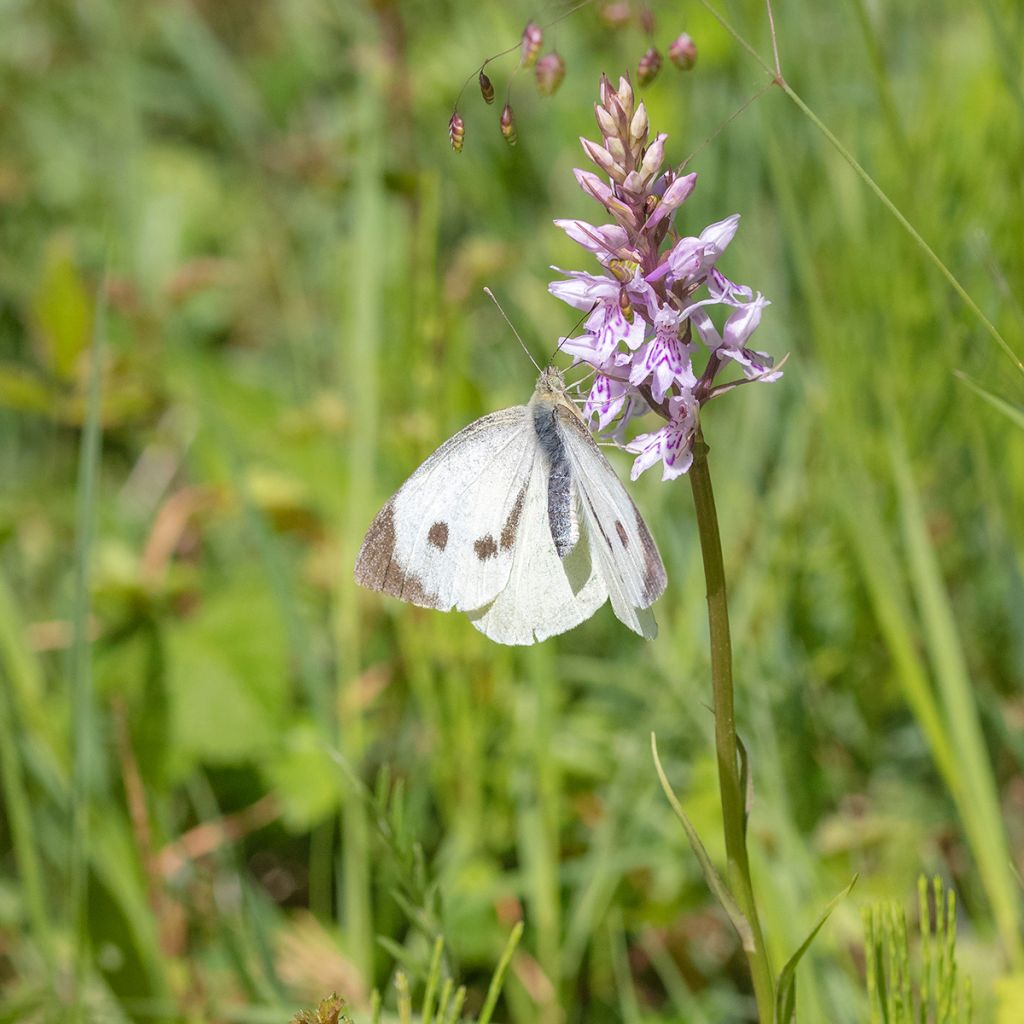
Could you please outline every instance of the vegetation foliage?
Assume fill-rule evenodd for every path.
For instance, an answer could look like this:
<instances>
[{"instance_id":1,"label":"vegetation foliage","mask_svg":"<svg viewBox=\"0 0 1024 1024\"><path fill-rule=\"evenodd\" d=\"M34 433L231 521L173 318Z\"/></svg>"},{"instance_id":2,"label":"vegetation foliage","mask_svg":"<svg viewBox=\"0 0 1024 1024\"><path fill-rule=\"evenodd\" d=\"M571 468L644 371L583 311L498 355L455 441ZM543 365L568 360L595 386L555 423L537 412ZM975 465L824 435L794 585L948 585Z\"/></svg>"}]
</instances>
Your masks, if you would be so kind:
<instances>
[{"instance_id":1,"label":"vegetation foliage","mask_svg":"<svg viewBox=\"0 0 1024 1024\"><path fill-rule=\"evenodd\" d=\"M480 413L527 399L534 374L481 290L491 286L540 360L575 321L545 290L550 267L579 257L551 219L589 214L573 179L599 73L630 68L650 44L636 26L612 32L589 6L550 30L568 71L555 97L537 98L528 75L513 80L518 146L505 145L494 108L464 100L465 149L451 153L445 128L457 90L484 57L515 43L532 9L470 0L153 0L9 0L0 45L0 934L0 1020L281 1022L337 991L354 1020L369 1020L376 987L386 1015L401 1012L396 967L421 1008L435 950L444 947L436 977L466 987L464 1013L482 1017L493 973L519 920L525 922L493 1018L523 1024L744 1020L753 1007L740 948L657 781L649 735L712 864L722 864L702 580L689 489L642 479L634 489L669 569L657 641L645 645L604 612L559 640L518 652L487 643L463 617L432 614L356 590L350 571L364 530L379 502L443 439ZM667 66L643 94L655 121L691 150L700 181L685 210L698 228L738 209L743 239L722 269L772 297L758 340L790 358L780 385L715 405L706 418L731 591L739 721L754 791L748 832L763 924L777 968L802 944L832 896L859 875L799 965L798 1019L845 1024L870 1020L885 962L870 995L860 906L881 899L907 906L920 871L941 875L958 896L957 976L972 979L974 1022L1013 1024L1024 1005L1021 866L1024 861L1024 413L1024 376L906 231L795 104L776 87L729 120L767 81L761 68L701 4L654 3L662 44L686 30L700 55L685 76ZM792 0L775 12L785 77L932 247L1018 355L1024 352L1021 62L1024 10L1011 0L823 4ZM763 4L732 0L720 10L763 55L771 52ZM487 67L501 96L512 57Z\"/></svg>"}]
</instances>

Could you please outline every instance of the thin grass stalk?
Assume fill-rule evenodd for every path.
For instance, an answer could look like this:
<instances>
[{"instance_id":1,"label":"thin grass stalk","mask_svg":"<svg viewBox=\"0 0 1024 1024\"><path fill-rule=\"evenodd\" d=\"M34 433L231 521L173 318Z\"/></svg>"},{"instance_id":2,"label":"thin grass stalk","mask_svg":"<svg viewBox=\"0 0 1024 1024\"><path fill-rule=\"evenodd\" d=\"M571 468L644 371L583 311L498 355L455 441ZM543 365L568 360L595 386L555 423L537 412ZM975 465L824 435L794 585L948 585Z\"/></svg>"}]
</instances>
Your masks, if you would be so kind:
<instances>
[{"instance_id":1,"label":"thin grass stalk","mask_svg":"<svg viewBox=\"0 0 1024 1024\"><path fill-rule=\"evenodd\" d=\"M398 1013L400 1024L412 1024L412 1000L408 977L404 971L398 970L395 976L395 986L397 994Z\"/></svg>"},{"instance_id":2,"label":"thin grass stalk","mask_svg":"<svg viewBox=\"0 0 1024 1024\"><path fill-rule=\"evenodd\" d=\"M105 274L94 316L86 412L80 445L76 492L74 572L72 612L72 637L68 666L72 711L71 847L69 881L69 900L72 916L73 957L70 1020L74 1024L85 1019L85 990L90 958L88 920L89 800L93 722L92 655L89 637L91 563L102 434L101 418L105 320Z\"/></svg>"},{"instance_id":3,"label":"thin grass stalk","mask_svg":"<svg viewBox=\"0 0 1024 1024\"><path fill-rule=\"evenodd\" d=\"M445 978L444 982L441 989L437 1007L437 1011L436 1015L438 1024L444 1024L452 996L454 985L453 979L450 976ZM428 1024L425 1019L424 1024Z\"/></svg>"},{"instance_id":4,"label":"thin grass stalk","mask_svg":"<svg viewBox=\"0 0 1024 1024\"><path fill-rule=\"evenodd\" d=\"M453 999L449 1015L446 1018L444 1024L455 1024L460 1020L462 1011L467 995L467 988L463 985L458 988Z\"/></svg>"},{"instance_id":5,"label":"thin grass stalk","mask_svg":"<svg viewBox=\"0 0 1024 1024\"><path fill-rule=\"evenodd\" d=\"M22 665L18 650L20 626L14 602L5 581L0 577L0 780L17 871L29 926L49 971L54 967L54 951L49 914L44 894L42 850L37 845L30 798L18 744L19 727L12 697L16 691L23 692L33 689L31 680L18 683L12 678Z\"/></svg>"},{"instance_id":6,"label":"thin grass stalk","mask_svg":"<svg viewBox=\"0 0 1024 1024\"><path fill-rule=\"evenodd\" d=\"M921 946L920 999L919 1015L920 1024L926 1024L932 985L932 944L931 919L928 898L927 880L923 874L918 878L918 905Z\"/></svg>"},{"instance_id":7,"label":"thin grass stalk","mask_svg":"<svg viewBox=\"0 0 1024 1024\"><path fill-rule=\"evenodd\" d=\"M337 668L338 743L350 765L358 772L368 739L359 684L361 640L357 598L350 573L356 554L351 547L366 525L365 503L374 490L374 468L377 459L378 383L378 355L381 348L380 311L384 307L382 241L385 231L382 175L381 112L383 83L373 61L360 77L352 115L360 145L360 158L354 165L351 199L352 235L344 255L349 265L360 267L359 286L339 296L347 305L343 328L337 334L336 372L355 422L360 423L360 443L349 446L348 468L349 497L344 521L340 524L339 562L333 598L333 629ZM373 981L374 929L371 892L370 829L365 804L359 798L346 800L341 813L341 847L338 857L338 915L343 924L354 961L367 982ZM349 290L347 270L339 265L336 272Z\"/></svg>"},{"instance_id":8,"label":"thin grass stalk","mask_svg":"<svg viewBox=\"0 0 1024 1024\"><path fill-rule=\"evenodd\" d=\"M716 749L727 861L727 884L750 926L754 947L746 952L761 1024L771 1024L774 1016L774 979L758 915L746 846L745 797L741 781L735 720L731 645L725 575L720 534L707 458L708 447L699 429L695 442L693 463L688 474L693 495L705 574L709 625Z\"/></svg>"},{"instance_id":9,"label":"thin grass stalk","mask_svg":"<svg viewBox=\"0 0 1024 1024\"><path fill-rule=\"evenodd\" d=\"M424 993L421 1012L422 1019L421 1024L432 1024L435 1012L435 1003L440 972L441 959L444 946L444 937L439 935L435 940Z\"/></svg>"},{"instance_id":10,"label":"thin grass stalk","mask_svg":"<svg viewBox=\"0 0 1024 1024\"><path fill-rule=\"evenodd\" d=\"M509 965L521 938L525 926L520 920L512 929L490 983L483 1007L478 1018L478 1024L489 1024L499 997Z\"/></svg>"}]
</instances>

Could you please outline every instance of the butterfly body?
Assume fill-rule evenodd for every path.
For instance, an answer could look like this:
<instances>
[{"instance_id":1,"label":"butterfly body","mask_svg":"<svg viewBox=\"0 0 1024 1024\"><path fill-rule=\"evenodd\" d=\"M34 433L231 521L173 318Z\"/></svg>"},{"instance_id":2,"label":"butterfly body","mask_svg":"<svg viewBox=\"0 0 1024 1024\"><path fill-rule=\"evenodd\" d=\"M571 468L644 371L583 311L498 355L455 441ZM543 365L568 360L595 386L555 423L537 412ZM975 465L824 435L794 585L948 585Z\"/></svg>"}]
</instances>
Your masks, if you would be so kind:
<instances>
[{"instance_id":1,"label":"butterfly body","mask_svg":"<svg viewBox=\"0 0 1024 1024\"><path fill-rule=\"evenodd\" d=\"M649 607L665 588L666 576L656 545L633 502L601 452L566 392L561 373L552 367L542 371L529 404L501 410L473 422L438 448L383 507L368 530L356 563L355 578L360 584L421 606L466 612L475 626L493 640L507 644L530 644L579 625L610 598L616 615L635 632L653 638L657 629Z\"/></svg>"}]
</instances>

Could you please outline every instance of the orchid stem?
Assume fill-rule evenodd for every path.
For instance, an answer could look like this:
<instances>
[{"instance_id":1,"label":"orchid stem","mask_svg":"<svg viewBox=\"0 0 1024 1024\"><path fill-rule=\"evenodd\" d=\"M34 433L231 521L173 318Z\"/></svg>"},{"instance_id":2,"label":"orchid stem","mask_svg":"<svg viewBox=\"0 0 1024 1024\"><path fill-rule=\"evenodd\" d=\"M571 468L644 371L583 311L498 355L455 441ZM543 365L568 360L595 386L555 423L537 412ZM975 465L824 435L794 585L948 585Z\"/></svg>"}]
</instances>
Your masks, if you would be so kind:
<instances>
[{"instance_id":1,"label":"orchid stem","mask_svg":"<svg viewBox=\"0 0 1024 1024\"><path fill-rule=\"evenodd\" d=\"M753 948L745 949L751 973L760 1024L772 1024L774 1017L774 981L757 911L746 845L745 796L741 776L735 720L731 646L725 575L720 534L707 458L708 447L699 428L694 443L692 466L689 471L705 572L709 624L716 748L727 862L727 885L749 923L753 938Z\"/></svg>"}]
</instances>

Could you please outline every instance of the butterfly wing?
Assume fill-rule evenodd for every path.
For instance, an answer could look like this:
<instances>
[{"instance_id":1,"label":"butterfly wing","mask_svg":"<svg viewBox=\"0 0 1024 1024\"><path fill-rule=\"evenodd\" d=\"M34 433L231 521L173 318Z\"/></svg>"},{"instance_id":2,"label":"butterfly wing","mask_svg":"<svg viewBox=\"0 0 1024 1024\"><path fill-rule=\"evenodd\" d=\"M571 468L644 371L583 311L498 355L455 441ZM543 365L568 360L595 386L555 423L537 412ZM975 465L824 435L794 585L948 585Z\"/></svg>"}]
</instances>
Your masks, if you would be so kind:
<instances>
[{"instance_id":1,"label":"butterfly wing","mask_svg":"<svg viewBox=\"0 0 1024 1024\"><path fill-rule=\"evenodd\" d=\"M607 599L608 593L601 574L591 558L591 547L584 534L565 558L558 555L552 535L548 515L549 470L544 458L536 457L527 489L510 574L504 587L492 602L469 615L475 627L497 643L515 645L528 645L567 631L589 618Z\"/></svg>"},{"instance_id":2,"label":"butterfly wing","mask_svg":"<svg viewBox=\"0 0 1024 1024\"><path fill-rule=\"evenodd\" d=\"M355 577L360 584L427 608L476 610L494 600L508 582L538 450L524 405L497 411L468 425L437 449L382 508L368 530L356 562Z\"/></svg>"},{"instance_id":3,"label":"butterfly wing","mask_svg":"<svg viewBox=\"0 0 1024 1024\"><path fill-rule=\"evenodd\" d=\"M592 559L608 593L616 616L633 631L650 640L656 635L658 629L650 606L665 589L667 576L655 542L641 515L612 467L598 447L586 426L572 408L559 408L562 439L576 488L579 514L586 526Z\"/></svg>"}]
</instances>

